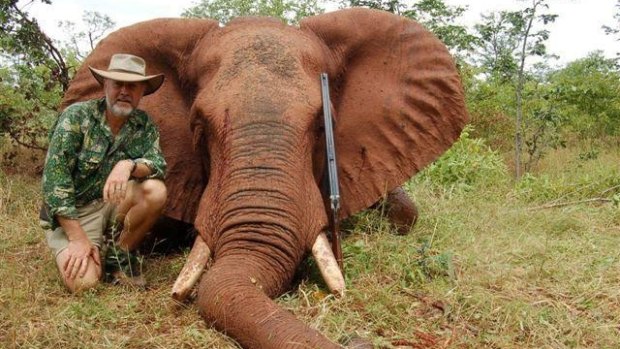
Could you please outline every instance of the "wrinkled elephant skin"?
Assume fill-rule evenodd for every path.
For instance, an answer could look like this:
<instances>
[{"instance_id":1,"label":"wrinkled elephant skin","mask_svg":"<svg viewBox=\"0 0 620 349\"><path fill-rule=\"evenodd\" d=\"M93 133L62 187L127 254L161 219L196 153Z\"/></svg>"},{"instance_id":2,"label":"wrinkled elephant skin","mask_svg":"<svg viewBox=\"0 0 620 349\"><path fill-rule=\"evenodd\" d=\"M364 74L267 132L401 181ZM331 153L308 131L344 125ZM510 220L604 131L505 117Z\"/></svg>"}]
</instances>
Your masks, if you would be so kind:
<instances>
[{"instance_id":1,"label":"wrinkled elephant skin","mask_svg":"<svg viewBox=\"0 0 620 349\"><path fill-rule=\"evenodd\" d=\"M169 195L165 216L194 224L214 262L199 283L198 302L203 318L247 348L338 348L336 344L276 305L271 299L287 291L296 269L328 222L320 188L325 168L320 72L329 73L342 203L341 219L372 205L447 150L458 137L467 120L462 88L452 58L442 43L417 23L388 13L362 9L349 9L307 18L296 28L267 18L238 19L221 28L216 21L200 19L161 19L141 23L116 31L100 43L77 74L64 99L64 106L76 101L101 96L99 87L86 67L106 68L110 55L119 51L143 56L149 65L147 73L164 72L167 80L158 92L143 99L142 107L152 116L161 131L161 145L169 167L166 179Z\"/></svg>"}]
</instances>

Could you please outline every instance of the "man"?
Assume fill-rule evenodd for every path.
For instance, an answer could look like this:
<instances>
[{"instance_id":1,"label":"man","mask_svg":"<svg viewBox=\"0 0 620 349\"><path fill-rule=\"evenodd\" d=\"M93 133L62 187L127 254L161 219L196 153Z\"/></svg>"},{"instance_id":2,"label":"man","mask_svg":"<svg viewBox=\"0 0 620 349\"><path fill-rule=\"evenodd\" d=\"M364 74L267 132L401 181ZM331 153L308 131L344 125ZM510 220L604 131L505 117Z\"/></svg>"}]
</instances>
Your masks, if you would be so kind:
<instances>
[{"instance_id":1,"label":"man","mask_svg":"<svg viewBox=\"0 0 620 349\"><path fill-rule=\"evenodd\" d=\"M155 92L164 81L163 74L147 76L145 61L139 57L127 54L115 54L111 58L108 70L100 70L89 67L94 77L104 89L105 98L76 103L66 108L59 117L52 131L43 176L43 191L47 217L47 241L55 256L57 265L65 284L71 292L78 292L95 287L101 278L103 269L101 258L105 238L113 234L117 239L108 253L116 261L135 261L135 256L131 252L137 248L162 211L166 200L166 190L163 180L166 165L159 146L159 133L149 116L137 107L142 97ZM114 273L115 277L141 284L143 280L135 263L128 263Z\"/></svg>"}]
</instances>

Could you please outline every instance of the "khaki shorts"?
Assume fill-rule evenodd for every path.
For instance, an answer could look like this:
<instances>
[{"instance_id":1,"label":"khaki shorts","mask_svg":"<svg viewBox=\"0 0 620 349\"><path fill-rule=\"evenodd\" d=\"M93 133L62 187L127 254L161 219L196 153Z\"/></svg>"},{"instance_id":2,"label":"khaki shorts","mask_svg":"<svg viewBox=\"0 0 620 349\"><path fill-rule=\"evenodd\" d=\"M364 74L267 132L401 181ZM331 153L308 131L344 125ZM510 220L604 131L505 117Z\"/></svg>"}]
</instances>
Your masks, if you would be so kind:
<instances>
[{"instance_id":1,"label":"khaki shorts","mask_svg":"<svg viewBox=\"0 0 620 349\"><path fill-rule=\"evenodd\" d=\"M103 200L96 200L84 206L77 208L78 214L78 219L80 224L86 233L89 240L101 250L104 243L104 234L111 231L115 224L117 214L116 210L117 206L111 203L104 203ZM53 230L47 230L46 234L48 245L55 257L63 250L67 247L69 242L65 232L61 226Z\"/></svg>"}]
</instances>

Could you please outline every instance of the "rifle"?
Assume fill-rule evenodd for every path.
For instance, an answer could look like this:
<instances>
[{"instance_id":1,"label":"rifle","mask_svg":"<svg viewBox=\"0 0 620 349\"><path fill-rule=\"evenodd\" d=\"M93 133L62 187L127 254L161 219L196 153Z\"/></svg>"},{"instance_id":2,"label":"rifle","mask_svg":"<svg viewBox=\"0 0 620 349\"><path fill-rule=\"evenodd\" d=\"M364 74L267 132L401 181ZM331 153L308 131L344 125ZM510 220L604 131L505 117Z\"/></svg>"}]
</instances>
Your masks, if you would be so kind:
<instances>
[{"instance_id":1,"label":"rifle","mask_svg":"<svg viewBox=\"0 0 620 349\"><path fill-rule=\"evenodd\" d=\"M327 73L322 73L320 77L321 79L321 85L326 143L327 163L329 184L331 213L330 218L330 225L332 229L332 250L340 268L344 273L343 260L343 255L341 245L341 237L339 233L339 227L338 214L340 207L340 199L338 178L335 147L329 90L329 85Z\"/></svg>"}]
</instances>

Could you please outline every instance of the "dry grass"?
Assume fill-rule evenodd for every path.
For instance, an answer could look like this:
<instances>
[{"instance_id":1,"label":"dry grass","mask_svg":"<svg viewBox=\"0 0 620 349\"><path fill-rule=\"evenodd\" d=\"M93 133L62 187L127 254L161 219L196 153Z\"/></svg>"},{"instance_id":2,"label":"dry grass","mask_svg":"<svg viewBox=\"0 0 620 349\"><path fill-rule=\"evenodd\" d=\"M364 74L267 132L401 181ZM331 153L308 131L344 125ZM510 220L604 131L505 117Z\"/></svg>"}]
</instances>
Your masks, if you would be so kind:
<instances>
[{"instance_id":1,"label":"dry grass","mask_svg":"<svg viewBox=\"0 0 620 349\"><path fill-rule=\"evenodd\" d=\"M618 171L619 151L601 153L597 160L575 161L579 152L566 150L549 156L534 177L544 178L544 186L535 180L527 188L504 185L461 193L443 193L415 184L410 189L420 207L421 220L409 236L394 236L378 212L363 213L348 223L349 231L344 240L348 293L344 299L336 299L328 295L312 263L308 263L300 285L278 300L281 305L336 341L356 333L385 348L620 348L620 209L612 205L573 205L560 208L531 210L535 206L555 199L585 197L605 186ZM149 256L146 261L150 287L146 291L104 285L82 296L70 296L62 287L36 218L40 197L38 179L0 173L0 348L238 348L232 340L208 327L199 316L194 304L179 305L172 302L167 294L184 260L183 254ZM598 180L592 191L581 190L589 178ZM546 190L557 197L536 196Z\"/></svg>"},{"instance_id":2,"label":"dry grass","mask_svg":"<svg viewBox=\"0 0 620 349\"><path fill-rule=\"evenodd\" d=\"M96 291L77 296L69 295L62 285L45 242L43 232L38 226L37 214L40 201L39 180L26 177L13 176L7 177L0 174L0 270L0 348L6 348L219 348L236 347L231 340L215 331L210 330L198 315L194 305L180 305L171 301L169 294L171 285L183 262L183 255L159 256L149 256L147 278L151 282L147 291L102 285Z\"/></svg>"}]
</instances>

